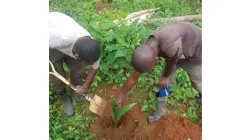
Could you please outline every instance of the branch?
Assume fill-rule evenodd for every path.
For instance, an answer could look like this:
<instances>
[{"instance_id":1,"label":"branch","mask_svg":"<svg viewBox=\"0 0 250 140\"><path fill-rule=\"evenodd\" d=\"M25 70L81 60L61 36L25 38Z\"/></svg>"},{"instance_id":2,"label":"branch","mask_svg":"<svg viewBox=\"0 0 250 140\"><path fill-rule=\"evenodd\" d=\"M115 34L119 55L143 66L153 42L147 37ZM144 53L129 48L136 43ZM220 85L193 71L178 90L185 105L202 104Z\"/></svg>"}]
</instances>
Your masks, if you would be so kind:
<instances>
[{"instance_id":1,"label":"branch","mask_svg":"<svg viewBox=\"0 0 250 140\"><path fill-rule=\"evenodd\" d=\"M152 19L147 20L151 23L153 23L157 21L171 21L175 22L186 21L201 20L202 18L202 16L200 15L189 15L185 16L180 16L176 17L166 18Z\"/></svg>"},{"instance_id":2,"label":"branch","mask_svg":"<svg viewBox=\"0 0 250 140\"><path fill-rule=\"evenodd\" d=\"M154 13L155 11L161 9L159 8L155 8L153 9L148 9L136 12L129 14L125 19L126 21L133 20L133 19L145 14Z\"/></svg>"}]
</instances>

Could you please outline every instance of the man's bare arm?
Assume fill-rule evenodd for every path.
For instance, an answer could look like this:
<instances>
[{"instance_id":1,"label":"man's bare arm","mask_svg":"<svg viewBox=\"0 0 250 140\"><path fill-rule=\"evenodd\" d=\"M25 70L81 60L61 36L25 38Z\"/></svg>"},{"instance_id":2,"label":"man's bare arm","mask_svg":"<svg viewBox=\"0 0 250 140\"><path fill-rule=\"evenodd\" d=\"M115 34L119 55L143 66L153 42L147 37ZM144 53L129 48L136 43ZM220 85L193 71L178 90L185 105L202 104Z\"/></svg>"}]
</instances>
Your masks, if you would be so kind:
<instances>
[{"instance_id":1,"label":"man's bare arm","mask_svg":"<svg viewBox=\"0 0 250 140\"><path fill-rule=\"evenodd\" d=\"M135 70L134 69L131 75L130 75L125 84L122 88L123 89L121 89L123 93L126 93L131 90L134 85L138 80L138 79L141 74L142 73L140 73Z\"/></svg>"},{"instance_id":2,"label":"man's bare arm","mask_svg":"<svg viewBox=\"0 0 250 140\"><path fill-rule=\"evenodd\" d=\"M88 73L85 81L83 85L85 89L86 88L87 90L87 87L88 89L91 84L96 74L98 69L91 68Z\"/></svg>"}]
</instances>

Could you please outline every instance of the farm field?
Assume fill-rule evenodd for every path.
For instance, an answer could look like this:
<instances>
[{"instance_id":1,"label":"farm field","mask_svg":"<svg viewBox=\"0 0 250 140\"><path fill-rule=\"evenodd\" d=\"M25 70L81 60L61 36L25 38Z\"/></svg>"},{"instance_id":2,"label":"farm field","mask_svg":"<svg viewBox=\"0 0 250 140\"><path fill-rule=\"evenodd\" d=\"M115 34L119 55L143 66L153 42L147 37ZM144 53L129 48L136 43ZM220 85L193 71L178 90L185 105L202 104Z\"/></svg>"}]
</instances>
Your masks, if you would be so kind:
<instances>
[{"instance_id":1,"label":"farm field","mask_svg":"<svg viewBox=\"0 0 250 140\"><path fill-rule=\"evenodd\" d=\"M155 93L159 90L156 86L159 81L159 74L161 73L163 60L158 61L152 72L141 75L137 83L129 93L125 100L125 104L137 103L132 108L121 117L116 126L114 119L112 117L112 101L117 89L123 86L132 71L130 63L133 50L141 44L150 34L154 30L161 25L173 22L169 20L163 21L156 19L163 18L167 18L191 15L201 15L201 0L97 0L49 0L50 11L56 11L64 13L70 16L91 33L94 38L100 42L102 51L101 56L100 67L91 86L91 91L106 100L108 104L104 112L104 116L101 118L88 110L89 103L78 103L73 101L75 115L68 119L63 112L62 102L58 100L51 84L50 85L49 98L50 102L49 109L50 116L49 120L50 126L49 130L50 136L50 140L95 140L99 139L112 140L186 140L201 140L202 132L202 110L201 102L198 98L198 93L191 85L190 79L186 72L182 69L177 69L176 78L177 83L171 85L171 93L168 99L168 114L152 125L147 123L147 117L156 109L155 98ZM154 8L158 8L152 15L149 20L142 21L134 20L131 24L127 24L123 19L128 15L134 12ZM202 29L202 19L195 19L188 21L197 25ZM68 68L64 66L67 76L66 78L70 81ZM87 65L85 73L91 68ZM119 20L119 25L114 22ZM87 76L83 72L83 77Z\"/></svg>"}]
</instances>

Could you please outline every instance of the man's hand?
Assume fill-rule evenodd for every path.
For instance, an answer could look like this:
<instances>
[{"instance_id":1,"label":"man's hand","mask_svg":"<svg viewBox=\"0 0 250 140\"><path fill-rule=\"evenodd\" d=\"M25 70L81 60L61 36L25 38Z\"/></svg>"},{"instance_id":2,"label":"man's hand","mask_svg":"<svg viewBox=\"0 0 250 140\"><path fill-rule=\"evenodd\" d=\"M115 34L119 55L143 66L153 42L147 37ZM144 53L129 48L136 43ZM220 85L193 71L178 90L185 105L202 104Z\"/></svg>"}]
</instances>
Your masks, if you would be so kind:
<instances>
[{"instance_id":1,"label":"man's hand","mask_svg":"<svg viewBox=\"0 0 250 140\"><path fill-rule=\"evenodd\" d=\"M118 89L118 90L115 95L115 101L117 106L120 107L121 107L122 104L125 97L125 93L121 90L123 89Z\"/></svg>"},{"instance_id":2,"label":"man's hand","mask_svg":"<svg viewBox=\"0 0 250 140\"><path fill-rule=\"evenodd\" d=\"M169 87L170 83L170 81L169 77L166 77L161 75L160 78L159 85L161 88L165 88Z\"/></svg>"},{"instance_id":3,"label":"man's hand","mask_svg":"<svg viewBox=\"0 0 250 140\"><path fill-rule=\"evenodd\" d=\"M76 88L76 93L80 95L84 95L87 90L87 88L83 85L77 85Z\"/></svg>"}]
</instances>

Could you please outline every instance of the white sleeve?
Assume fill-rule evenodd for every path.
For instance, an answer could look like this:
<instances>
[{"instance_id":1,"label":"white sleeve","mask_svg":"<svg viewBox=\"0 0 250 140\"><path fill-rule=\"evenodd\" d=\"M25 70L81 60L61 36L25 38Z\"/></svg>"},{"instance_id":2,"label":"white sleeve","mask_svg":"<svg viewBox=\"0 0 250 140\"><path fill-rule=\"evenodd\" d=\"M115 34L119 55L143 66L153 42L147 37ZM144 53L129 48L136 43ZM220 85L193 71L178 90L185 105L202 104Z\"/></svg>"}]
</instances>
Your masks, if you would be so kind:
<instances>
[{"instance_id":1,"label":"white sleeve","mask_svg":"<svg viewBox=\"0 0 250 140\"><path fill-rule=\"evenodd\" d=\"M98 59L92 66L93 69L97 69L99 67L100 59Z\"/></svg>"}]
</instances>

